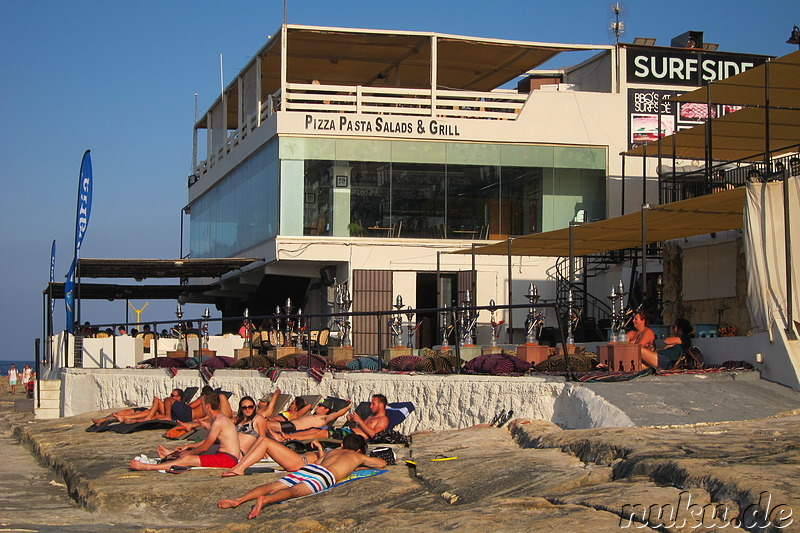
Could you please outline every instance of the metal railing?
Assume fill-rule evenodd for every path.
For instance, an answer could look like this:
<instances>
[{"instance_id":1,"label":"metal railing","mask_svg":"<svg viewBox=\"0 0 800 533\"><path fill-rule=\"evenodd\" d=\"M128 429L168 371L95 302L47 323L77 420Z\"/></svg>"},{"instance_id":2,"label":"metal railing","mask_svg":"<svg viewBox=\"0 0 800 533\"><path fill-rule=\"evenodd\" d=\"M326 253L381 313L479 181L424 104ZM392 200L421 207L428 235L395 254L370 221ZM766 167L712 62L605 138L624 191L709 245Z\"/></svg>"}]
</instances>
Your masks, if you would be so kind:
<instances>
[{"instance_id":1,"label":"metal railing","mask_svg":"<svg viewBox=\"0 0 800 533\"><path fill-rule=\"evenodd\" d=\"M378 332L378 357L390 346L390 338L392 334L388 327L388 319L396 314L405 315L412 313L416 316L435 313L439 316L443 313L452 318L453 332L456 340L460 339L463 332L458 318L463 313L497 310L530 309L530 303L487 306L451 306L436 308L427 308L392 310L334 312L328 313L278 314L216 318L205 319L201 317L182 321L200 324L231 322L238 324L245 320L252 322L260 322L271 320L278 324L290 322L295 324L300 323L304 324L299 334L306 335L312 330L308 325L315 321L324 327L330 327L334 320L346 317L350 320L357 316L369 316L375 318ZM551 309L555 311L560 343L565 354L568 352L564 333L565 329L560 311L561 307L558 303L536 303L536 308ZM95 329L111 328L114 332L120 325L128 328L142 326L146 323L112 323L92 325ZM456 358L456 372L460 372L461 364L461 347L458 341L451 344ZM157 332L159 326L172 325L177 322L173 319L161 321L147 321L153 331ZM157 364L159 335L156 335L151 344L151 353ZM116 368L116 336L112 336L112 368ZM46 351L44 360L52 369L54 365L53 354ZM573 379L568 356L566 357L566 372L568 379ZM64 360L54 366L70 367L69 360ZM69 350L64 349L64 357L68 358ZM79 329L73 338L81 338ZM509 336L509 342L513 342L513 331ZM70 337L64 334L64 343ZM199 345L202 347L202 336Z\"/></svg>"}]
</instances>

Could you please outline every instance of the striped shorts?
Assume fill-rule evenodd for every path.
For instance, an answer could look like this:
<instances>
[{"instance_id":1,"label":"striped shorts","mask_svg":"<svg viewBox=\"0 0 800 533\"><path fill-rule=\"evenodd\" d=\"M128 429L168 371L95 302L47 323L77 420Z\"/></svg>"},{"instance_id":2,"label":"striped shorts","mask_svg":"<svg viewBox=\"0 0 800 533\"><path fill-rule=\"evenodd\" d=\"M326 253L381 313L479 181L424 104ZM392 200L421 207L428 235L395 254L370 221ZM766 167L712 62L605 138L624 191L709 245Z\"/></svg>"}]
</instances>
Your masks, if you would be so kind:
<instances>
[{"instance_id":1,"label":"striped shorts","mask_svg":"<svg viewBox=\"0 0 800 533\"><path fill-rule=\"evenodd\" d=\"M315 464L304 466L304 467L278 480L289 488L300 483L304 484L310 489L312 494L322 491L334 485L336 481L332 473L322 466Z\"/></svg>"}]
</instances>

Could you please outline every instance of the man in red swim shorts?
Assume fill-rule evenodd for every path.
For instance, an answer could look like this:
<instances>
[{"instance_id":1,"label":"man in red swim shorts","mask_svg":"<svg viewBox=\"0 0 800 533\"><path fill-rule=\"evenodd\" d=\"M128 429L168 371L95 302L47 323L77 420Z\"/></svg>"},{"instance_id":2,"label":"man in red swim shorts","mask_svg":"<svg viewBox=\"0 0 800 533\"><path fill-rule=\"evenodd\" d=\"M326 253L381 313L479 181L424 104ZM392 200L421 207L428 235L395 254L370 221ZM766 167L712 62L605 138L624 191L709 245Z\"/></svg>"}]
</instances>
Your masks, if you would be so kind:
<instances>
[{"instance_id":1,"label":"man in red swim shorts","mask_svg":"<svg viewBox=\"0 0 800 533\"><path fill-rule=\"evenodd\" d=\"M229 418L220 412L220 395L214 392L204 394L201 398L201 406L212 422L208 436L203 442L177 447L173 452L162 446L158 446L158 452L162 459L177 454L177 458L156 464L146 464L133 459L130 464L131 470L168 470L174 466L199 466L230 469L237 465L240 452L238 433L234 424ZM217 449L212 451L212 446L219 442Z\"/></svg>"}]
</instances>

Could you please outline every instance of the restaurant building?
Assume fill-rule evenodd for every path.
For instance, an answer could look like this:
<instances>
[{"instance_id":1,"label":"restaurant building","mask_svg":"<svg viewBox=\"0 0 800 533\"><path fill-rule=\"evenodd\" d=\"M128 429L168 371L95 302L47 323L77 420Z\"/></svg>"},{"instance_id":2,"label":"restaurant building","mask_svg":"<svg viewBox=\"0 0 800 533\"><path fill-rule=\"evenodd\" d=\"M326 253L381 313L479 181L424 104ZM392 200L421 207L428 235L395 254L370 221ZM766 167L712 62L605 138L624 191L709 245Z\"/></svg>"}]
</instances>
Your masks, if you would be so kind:
<instances>
[{"instance_id":1,"label":"restaurant building","mask_svg":"<svg viewBox=\"0 0 800 533\"><path fill-rule=\"evenodd\" d=\"M468 289L476 305L522 303L529 283L535 282L543 299L556 298L558 272L554 258L478 256L447 254L470 246L569 227L570 223L600 220L638 210L642 204L686 198L686 188L665 187L665 167L673 175L690 161L620 157L629 148L704 122L709 106L672 103L666 98L761 65L768 57L719 52L714 45L702 45L702 32L688 32L664 48L638 38L634 44L592 45L527 42L429 33L282 25L194 125L194 172L188 178L189 251L191 258L255 257L263 260L225 277L211 295L224 316L269 314L289 297L307 313L335 311L335 284L346 282L353 299L353 311L387 310L400 294L407 306L430 309L462 302ZM386 342L378 339L383 326L370 317L356 317L353 330L356 353L372 353ZM602 295L609 281L630 276L631 266L620 258L605 264L606 273L596 277ZM431 313L420 327L418 347L439 344L441 317ZM512 326L515 343L524 340L525 310L515 310L512 316L498 315ZM488 342L488 313L481 316L478 343ZM735 110L715 105L711 114L724 114ZM659 267L656 260L647 271L657 276Z\"/></svg>"}]
</instances>

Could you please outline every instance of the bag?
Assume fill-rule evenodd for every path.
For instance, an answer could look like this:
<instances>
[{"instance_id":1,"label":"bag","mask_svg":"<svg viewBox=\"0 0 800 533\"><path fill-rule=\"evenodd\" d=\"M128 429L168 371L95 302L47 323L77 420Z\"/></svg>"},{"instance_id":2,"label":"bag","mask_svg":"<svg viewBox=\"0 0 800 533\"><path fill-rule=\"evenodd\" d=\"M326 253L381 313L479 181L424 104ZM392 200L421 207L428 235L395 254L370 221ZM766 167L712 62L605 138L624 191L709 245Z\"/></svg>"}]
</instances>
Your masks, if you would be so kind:
<instances>
[{"instance_id":1,"label":"bag","mask_svg":"<svg viewBox=\"0 0 800 533\"><path fill-rule=\"evenodd\" d=\"M704 369L704 356L698 347L692 346L683 352L679 359L672 365L671 369L683 370Z\"/></svg>"},{"instance_id":2,"label":"bag","mask_svg":"<svg viewBox=\"0 0 800 533\"><path fill-rule=\"evenodd\" d=\"M396 457L393 449L389 447L380 447L382 448L377 448L368 453L370 457L376 457L384 460L387 465L396 465Z\"/></svg>"},{"instance_id":3,"label":"bag","mask_svg":"<svg viewBox=\"0 0 800 533\"><path fill-rule=\"evenodd\" d=\"M409 447L410 442L410 438L407 436L395 430L388 429L377 433L368 441L375 444L402 444Z\"/></svg>"},{"instance_id":4,"label":"bag","mask_svg":"<svg viewBox=\"0 0 800 533\"><path fill-rule=\"evenodd\" d=\"M197 430L195 429L188 429L182 425L178 425L168 430L162 437L173 440L177 440L186 437L190 432L193 433Z\"/></svg>"}]
</instances>

